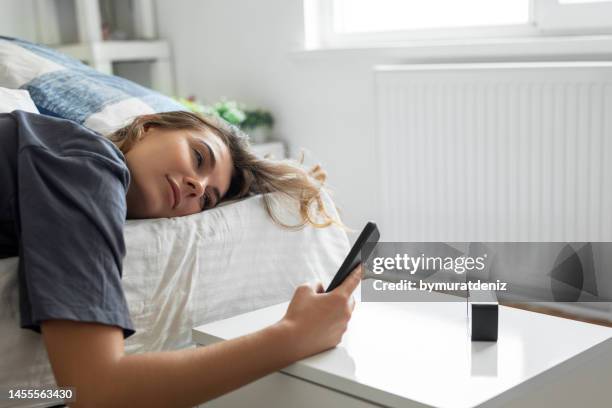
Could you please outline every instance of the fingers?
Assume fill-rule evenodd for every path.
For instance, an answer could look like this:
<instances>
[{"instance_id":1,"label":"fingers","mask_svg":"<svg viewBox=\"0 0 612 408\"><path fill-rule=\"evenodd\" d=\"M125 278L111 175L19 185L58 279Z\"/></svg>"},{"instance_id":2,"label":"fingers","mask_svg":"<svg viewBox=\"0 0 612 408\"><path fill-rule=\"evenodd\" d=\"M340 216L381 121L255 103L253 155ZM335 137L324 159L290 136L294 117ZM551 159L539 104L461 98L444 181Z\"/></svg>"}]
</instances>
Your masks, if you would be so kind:
<instances>
[{"instance_id":1,"label":"fingers","mask_svg":"<svg viewBox=\"0 0 612 408\"><path fill-rule=\"evenodd\" d=\"M315 293L315 288L311 285L307 283L306 283L299 285L295 290L296 295L300 294L304 295L307 294L311 294Z\"/></svg>"},{"instance_id":2,"label":"fingers","mask_svg":"<svg viewBox=\"0 0 612 408\"><path fill-rule=\"evenodd\" d=\"M362 268L361 264L356 267L338 288L334 289L337 291L342 293L348 297L352 294L359 284L362 278Z\"/></svg>"},{"instance_id":3,"label":"fingers","mask_svg":"<svg viewBox=\"0 0 612 408\"><path fill-rule=\"evenodd\" d=\"M323 293L324 292L324 288L321 282L318 282L314 283L304 283L300 285L296 288L296 292L303 292L311 294L319 293Z\"/></svg>"}]
</instances>

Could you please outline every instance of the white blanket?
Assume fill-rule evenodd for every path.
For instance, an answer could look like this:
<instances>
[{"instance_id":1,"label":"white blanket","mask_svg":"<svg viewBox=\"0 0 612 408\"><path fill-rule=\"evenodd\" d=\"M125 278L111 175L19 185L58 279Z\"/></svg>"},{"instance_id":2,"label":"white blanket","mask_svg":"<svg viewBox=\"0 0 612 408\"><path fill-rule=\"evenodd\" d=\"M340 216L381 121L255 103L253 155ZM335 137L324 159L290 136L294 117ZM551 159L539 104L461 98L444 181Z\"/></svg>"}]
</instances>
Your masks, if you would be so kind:
<instances>
[{"instance_id":1,"label":"white blanket","mask_svg":"<svg viewBox=\"0 0 612 408\"><path fill-rule=\"evenodd\" d=\"M288 300L296 286L304 282L319 280L328 283L349 250L349 242L344 231L336 227L317 229L309 227L299 231L288 230L275 225L265 212L261 195L198 214L181 218L134 221L128 221L125 230L127 253L124 263L123 283L136 333L126 341L127 353L176 349L192 346L191 329L202 324ZM18 258L0 259L0 386L37 386L54 383L41 335L19 328L19 317L17 275ZM335 214L331 200L326 196L325 200L331 213ZM293 213L285 212L283 220L295 220Z\"/></svg>"}]
</instances>

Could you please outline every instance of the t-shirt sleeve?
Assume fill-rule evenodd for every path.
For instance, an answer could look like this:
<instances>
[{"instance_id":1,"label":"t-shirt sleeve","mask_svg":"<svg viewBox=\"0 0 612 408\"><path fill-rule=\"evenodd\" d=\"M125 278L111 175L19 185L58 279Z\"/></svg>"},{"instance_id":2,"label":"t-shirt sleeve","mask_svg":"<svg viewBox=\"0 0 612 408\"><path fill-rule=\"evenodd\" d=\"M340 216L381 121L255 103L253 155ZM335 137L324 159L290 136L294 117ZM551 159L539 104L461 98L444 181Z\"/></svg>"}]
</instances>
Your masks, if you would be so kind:
<instances>
[{"instance_id":1,"label":"t-shirt sleeve","mask_svg":"<svg viewBox=\"0 0 612 408\"><path fill-rule=\"evenodd\" d=\"M20 242L20 265L19 269L21 321L22 327L40 331L41 321L52 319L62 319L118 326L123 329L125 338L134 332L121 282L122 261L125 254L123 227L126 212L125 193L127 186L121 178L121 168L103 155L77 150L58 151L34 145L22 149L18 155L18 171Z\"/></svg>"}]
</instances>

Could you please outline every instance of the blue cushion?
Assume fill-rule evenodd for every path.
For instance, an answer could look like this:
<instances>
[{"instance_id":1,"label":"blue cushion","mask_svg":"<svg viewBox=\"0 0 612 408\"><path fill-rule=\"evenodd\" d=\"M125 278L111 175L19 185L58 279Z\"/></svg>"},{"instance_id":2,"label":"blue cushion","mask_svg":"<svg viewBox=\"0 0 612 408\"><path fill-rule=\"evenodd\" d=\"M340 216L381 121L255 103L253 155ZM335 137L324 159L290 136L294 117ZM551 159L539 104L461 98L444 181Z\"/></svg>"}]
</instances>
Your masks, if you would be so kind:
<instances>
[{"instance_id":1,"label":"blue cushion","mask_svg":"<svg viewBox=\"0 0 612 408\"><path fill-rule=\"evenodd\" d=\"M135 116L148 113L181 110L185 110L184 106L170 98L126 79L101 73L73 58L45 46L18 39L0 36L0 86L25 89L29 92L35 104L41 113L72 120L100 132L105 133L125 124ZM2 58L3 54L11 58Z\"/></svg>"}]
</instances>

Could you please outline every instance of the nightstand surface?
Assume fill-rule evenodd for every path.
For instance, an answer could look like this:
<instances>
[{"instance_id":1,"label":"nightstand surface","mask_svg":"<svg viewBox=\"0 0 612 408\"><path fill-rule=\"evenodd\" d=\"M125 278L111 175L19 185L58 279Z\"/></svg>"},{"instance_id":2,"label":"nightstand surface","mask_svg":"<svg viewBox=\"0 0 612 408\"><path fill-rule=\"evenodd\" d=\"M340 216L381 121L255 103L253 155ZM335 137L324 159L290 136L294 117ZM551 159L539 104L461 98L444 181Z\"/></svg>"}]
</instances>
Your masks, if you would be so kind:
<instances>
[{"instance_id":1,"label":"nightstand surface","mask_svg":"<svg viewBox=\"0 0 612 408\"><path fill-rule=\"evenodd\" d=\"M479 405L498 406L547 381L553 381L560 375L603 355L612 356L612 328L594 325L502 306L499 310L499 339L497 343L471 342L468 337L466 325L466 307L464 302L414 303L358 303L344 338L338 347L292 364L281 372L378 405L394 407L424 405L439 407L470 407ZM258 330L279 320L284 314L288 304L284 303L199 327L193 330L194 341L200 345L208 345L224 339L230 339Z\"/></svg>"}]
</instances>

